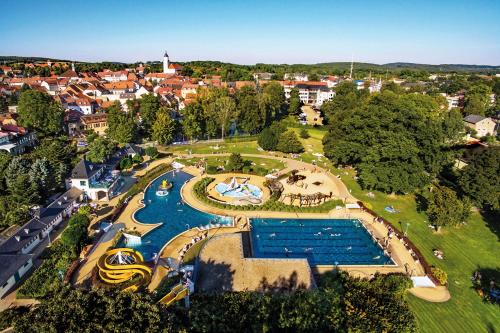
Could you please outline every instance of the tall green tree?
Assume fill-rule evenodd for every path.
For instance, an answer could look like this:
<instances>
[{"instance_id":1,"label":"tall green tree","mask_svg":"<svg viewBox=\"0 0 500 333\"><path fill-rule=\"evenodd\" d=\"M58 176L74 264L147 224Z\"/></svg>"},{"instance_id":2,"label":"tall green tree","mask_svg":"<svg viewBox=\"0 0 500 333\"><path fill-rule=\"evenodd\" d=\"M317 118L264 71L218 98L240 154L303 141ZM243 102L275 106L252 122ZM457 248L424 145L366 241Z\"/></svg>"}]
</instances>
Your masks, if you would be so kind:
<instances>
[{"instance_id":1,"label":"tall green tree","mask_svg":"<svg viewBox=\"0 0 500 333\"><path fill-rule=\"evenodd\" d=\"M116 104L111 107L107 109L108 118L107 119L108 125L107 134L109 138L121 144L130 143L134 141L136 132L136 125L133 113L127 113L123 112L119 104Z\"/></svg>"},{"instance_id":2,"label":"tall green tree","mask_svg":"<svg viewBox=\"0 0 500 333\"><path fill-rule=\"evenodd\" d=\"M169 144L173 141L175 133L176 127L175 121L171 118L169 110L162 108L157 113L156 119L152 126L152 138L160 144L163 145Z\"/></svg>"},{"instance_id":3,"label":"tall green tree","mask_svg":"<svg viewBox=\"0 0 500 333\"><path fill-rule=\"evenodd\" d=\"M191 140L196 139L203 137L205 130L205 117L203 108L201 104L197 101L186 106L182 111L182 129L184 134Z\"/></svg>"},{"instance_id":4,"label":"tall green tree","mask_svg":"<svg viewBox=\"0 0 500 333\"><path fill-rule=\"evenodd\" d=\"M34 129L36 131L45 135L54 135L62 132L63 128L64 111L61 105L53 100L51 96L45 93L35 90L25 90L20 95L17 112L18 112L18 123L22 126Z\"/></svg>"},{"instance_id":5,"label":"tall green tree","mask_svg":"<svg viewBox=\"0 0 500 333\"><path fill-rule=\"evenodd\" d=\"M102 137L98 137L88 145L88 151L87 155L88 160L94 163L103 163L112 153L115 147L113 143L109 139Z\"/></svg>"},{"instance_id":6,"label":"tall green tree","mask_svg":"<svg viewBox=\"0 0 500 333\"><path fill-rule=\"evenodd\" d=\"M139 110L142 121L142 125L146 133L150 135L151 127L156 119L156 116L161 107L161 101L160 96L151 93L149 94L143 95L140 101L140 105Z\"/></svg>"},{"instance_id":7,"label":"tall green tree","mask_svg":"<svg viewBox=\"0 0 500 333\"><path fill-rule=\"evenodd\" d=\"M433 187L429 197L426 211L430 221L436 228L447 226L452 226L457 225L466 221L470 214L470 206L468 202L460 199L452 189L444 186L436 186Z\"/></svg>"},{"instance_id":8,"label":"tall green tree","mask_svg":"<svg viewBox=\"0 0 500 333\"><path fill-rule=\"evenodd\" d=\"M294 130L288 130L280 135L278 140L278 144L277 145L276 150L286 153L300 153L304 151L304 149L301 143L296 134Z\"/></svg>"},{"instance_id":9,"label":"tall green tree","mask_svg":"<svg viewBox=\"0 0 500 333\"><path fill-rule=\"evenodd\" d=\"M298 115L300 112L301 103L299 94L299 90L297 88L293 88L290 93L290 96L288 113L292 115Z\"/></svg>"},{"instance_id":10,"label":"tall green tree","mask_svg":"<svg viewBox=\"0 0 500 333\"><path fill-rule=\"evenodd\" d=\"M459 177L459 183L462 191L465 195L469 196L476 205L482 208L496 210L500 209L500 147L489 147L489 148L473 156L471 162L462 171Z\"/></svg>"},{"instance_id":11,"label":"tall green tree","mask_svg":"<svg viewBox=\"0 0 500 333\"><path fill-rule=\"evenodd\" d=\"M236 104L233 98L229 96L224 96L217 99L215 103L215 108L217 113L218 121L220 127L222 139L223 139L229 127L231 121L235 119L236 113Z\"/></svg>"}]
</instances>

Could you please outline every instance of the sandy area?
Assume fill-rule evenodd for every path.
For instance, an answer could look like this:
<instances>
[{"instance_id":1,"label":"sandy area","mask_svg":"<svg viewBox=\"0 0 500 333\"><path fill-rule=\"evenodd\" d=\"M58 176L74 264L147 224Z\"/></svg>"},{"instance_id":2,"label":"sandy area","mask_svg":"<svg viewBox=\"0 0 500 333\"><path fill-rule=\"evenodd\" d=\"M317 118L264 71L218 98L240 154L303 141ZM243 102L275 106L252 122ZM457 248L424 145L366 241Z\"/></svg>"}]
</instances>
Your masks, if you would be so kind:
<instances>
[{"instance_id":1,"label":"sandy area","mask_svg":"<svg viewBox=\"0 0 500 333\"><path fill-rule=\"evenodd\" d=\"M290 204L291 200L287 195L291 194L312 195L318 193L326 195L332 194L332 199L343 199L333 179L323 172L318 168L316 171L307 169L299 170L298 175L307 177L305 179L289 184L288 182L288 178L281 179L280 182L283 186L284 189L281 198L284 203ZM299 205L299 200L294 200L293 205Z\"/></svg>"},{"instance_id":2,"label":"sandy area","mask_svg":"<svg viewBox=\"0 0 500 333\"><path fill-rule=\"evenodd\" d=\"M308 125L322 125L323 119L320 115L313 110L311 106L306 106L308 105L301 107L302 112L306 114L306 121Z\"/></svg>"}]
</instances>

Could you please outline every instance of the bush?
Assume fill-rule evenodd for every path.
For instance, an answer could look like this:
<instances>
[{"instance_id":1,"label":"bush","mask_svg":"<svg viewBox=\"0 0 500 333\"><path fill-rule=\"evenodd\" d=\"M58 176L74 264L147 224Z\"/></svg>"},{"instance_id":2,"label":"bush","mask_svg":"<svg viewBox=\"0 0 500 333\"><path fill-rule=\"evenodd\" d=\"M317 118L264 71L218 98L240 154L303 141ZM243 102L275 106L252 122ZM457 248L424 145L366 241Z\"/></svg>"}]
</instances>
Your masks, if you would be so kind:
<instances>
[{"instance_id":1,"label":"bush","mask_svg":"<svg viewBox=\"0 0 500 333\"><path fill-rule=\"evenodd\" d=\"M446 285L447 283L447 273L439 268L437 267L432 267L431 270L432 274L434 275L441 285Z\"/></svg>"},{"instance_id":2,"label":"bush","mask_svg":"<svg viewBox=\"0 0 500 333\"><path fill-rule=\"evenodd\" d=\"M159 153L156 147L154 147L150 146L150 147L145 148L145 155L149 156L152 159L154 159L158 157L159 155Z\"/></svg>"},{"instance_id":3,"label":"bush","mask_svg":"<svg viewBox=\"0 0 500 333\"><path fill-rule=\"evenodd\" d=\"M304 151L304 149L301 143L298 139L297 136L293 130L290 130L280 135L276 149L279 151L286 153L300 153Z\"/></svg>"},{"instance_id":4,"label":"bush","mask_svg":"<svg viewBox=\"0 0 500 333\"><path fill-rule=\"evenodd\" d=\"M133 163L130 157L124 157L120 162L120 169L123 170L130 169L132 167Z\"/></svg>"},{"instance_id":5,"label":"bush","mask_svg":"<svg viewBox=\"0 0 500 333\"><path fill-rule=\"evenodd\" d=\"M228 161L226 169L230 171L241 171L245 165L245 162L239 153L232 153L229 158Z\"/></svg>"},{"instance_id":6,"label":"bush","mask_svg":"<svg viewBox=\"0 0 500 333\"><path fill-rule=\"evenodd\" d=\"M308 131L304 128L301 129L299 134L302 139L308 139L310 136Z\"/></svg>"},{"instance_id":7,"label":"bush","mask_svg":"<svg viewBox=\"0 0 500 333\"><path fill-rule=\"evenodd\" d=\"M217 167L212 165L208 165L207 168L206 172L209 174L216 174L217 172Z\"/></svg>"}]
</instances>

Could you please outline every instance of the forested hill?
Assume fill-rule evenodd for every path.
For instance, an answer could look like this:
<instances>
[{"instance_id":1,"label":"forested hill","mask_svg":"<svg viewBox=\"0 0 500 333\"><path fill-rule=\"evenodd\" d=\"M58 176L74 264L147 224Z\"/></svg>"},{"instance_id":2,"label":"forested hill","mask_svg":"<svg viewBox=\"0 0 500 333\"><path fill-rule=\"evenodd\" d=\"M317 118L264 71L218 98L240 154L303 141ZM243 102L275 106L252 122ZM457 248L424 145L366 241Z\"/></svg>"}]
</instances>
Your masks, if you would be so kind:
<instances>
[{"instance_id":1,"label":"forested hill","mask_svg":"<svg viewBox=\"0 0 500 333\"><path fill-rule=\"evenodd\" d=\"M269 72L273 73L296 72L301 72L323 74L340 74L349 72L351 64L350 62L334 62L311 64L270 64L258 63L254 65L244 65L228 63L218 61L202 60L197 61L181 62L183 64L193 68L203 68L204 73L218 72L222 69L227 68L243 70L250 72ZM378 64L355 62L354 67L355 71L371 72L380 74L388 72L398 72L402 70L423 71L430 73L445 72L455 72L485 74L491 74L500 73L500 65L495 66L487 65L449 64L441 64L437 65L400 62L382 64ZM0 63L31 62L44 62L48 60L55 62L68 62L72 60L62 60L53 58L35 57L5 56L0 56ZM137 64L141 62L127 64L120 62L107 61L99 64L112 64L123 68ZM161 61L149 61L145 64L161 67ZM75 62L86 66L95 64L73 60Z\"/></svg>"}]
</instances>

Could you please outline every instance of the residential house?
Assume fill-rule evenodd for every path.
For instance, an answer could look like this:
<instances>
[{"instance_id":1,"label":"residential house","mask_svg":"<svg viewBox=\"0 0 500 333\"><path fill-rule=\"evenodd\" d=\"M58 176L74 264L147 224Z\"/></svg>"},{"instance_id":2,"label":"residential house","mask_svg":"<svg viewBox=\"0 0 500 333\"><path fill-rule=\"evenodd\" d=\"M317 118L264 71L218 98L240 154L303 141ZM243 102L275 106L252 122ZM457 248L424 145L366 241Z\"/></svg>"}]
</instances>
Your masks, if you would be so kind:
<instances>
[{"instance_id":1,"label":"residential house","mask_svg":"<svg viewBox=\"0 0 500 333\"><path fill-rule=\"evenodd\" d=\"M308 74L306 73L287 73L284 75L284 79L286 80L295 81L299 81L303 82L308 81Z\"/></svg>"},{"instance_id":2,"label":"residential house","mask_svg":"<svg viewBox=\"0 0 500 333\"><path fill-rule=\"evenodd\" d=\"M28 131L23 127L18 126L14 124L6 123L0 124L0 150L4 150L8 152L13 155L18 155L22 154L29 148L35 146L36 137L34 133Z\"/></svg>"},{"instance_id":3,"label":"residential house","mask_svg":"<svg viewBox=\"0 0 500 333\"><path fill-rule=\"evenodd\" d=\"M102 79L108 82L128 81L128 71L124 70L118 71L105 70L96 74Z\"/></svg>"},{"instance_id":4,"label":"residential house","mask_svg":"<svg viewBox=\"0 0 500 333\"><path fill-rule=\"evenodd\" d=\"M184 99L188 97L188 95L189 95L193 96L197 94L197 89L200 87L198 86L200 85L187 82L183 84L181 90L181 95Z\"/></svg>"},{"instance_id":5,"label":"residential house","mask_svg":"<svg viewBox=\"0 0 500 333\"><path fill-rule=\"evenodd\" d=\"M464 122L466 126L476 131L478 137L483 137L487 135L496 136L496 124L491 118L478 115L469 115L464 118Z\"/></svg>"},{"instance_id":6,"label":"residential house","mask_svg":"<svg viewBox=\"0 0 500 333\"><path fill-rule=\"evenodd\" d=\"M119 81L117 82L112 82L103 84L104 88L110 92L115 95L119 95L125 93L134 93L137 89L137 85L135 82L131 81Z\"/></svg>"},{"instance_id":7,"label":"residential house","mask_svg":"<svg viewBox=\"0 0 500 333\"><path fill-rule=\"evenodd\" d=\"M105 135L108 128L107 117L107 113L97 113L85 115L80 118L81 125L83 130L93 130L97 134L101 136Z\"/></svg>"},{"instance_id":8,"label":"residential house","mask_svg":"<svg viewBox=\"0 0 500 333\"><path fill-rule=\"evenodd\" d=\"M45 208L42 208L36 211L32 219L25 224L13 235L0 245L0 297L2 297L28 272L33 265L33 258L36 248L45 238L49 237L52 230L58 227L63 220L71 215L74 209L82 199L83 192L74 187L63 194Z\"/></svg>"}]
</instances>

